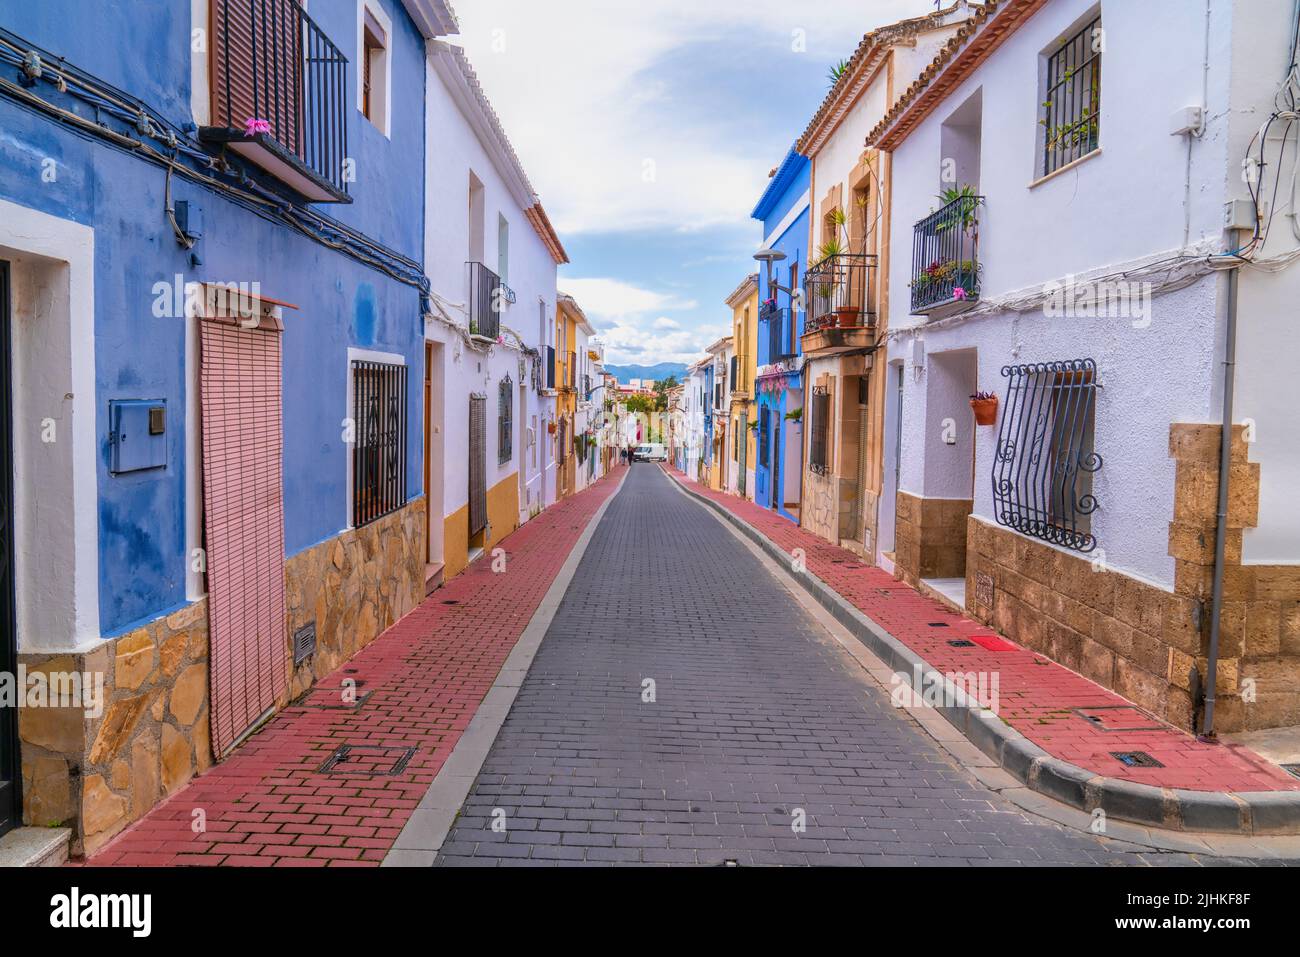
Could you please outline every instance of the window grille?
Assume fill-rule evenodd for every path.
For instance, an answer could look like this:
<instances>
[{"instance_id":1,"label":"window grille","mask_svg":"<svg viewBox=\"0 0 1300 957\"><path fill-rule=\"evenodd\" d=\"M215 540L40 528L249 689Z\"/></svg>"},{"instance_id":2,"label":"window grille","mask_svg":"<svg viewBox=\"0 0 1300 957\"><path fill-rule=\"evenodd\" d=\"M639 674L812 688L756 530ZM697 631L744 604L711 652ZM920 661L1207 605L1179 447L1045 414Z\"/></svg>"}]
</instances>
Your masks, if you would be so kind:
<instances>
[{"instance_id":1,"label":"window grille","mask_svg":"<svg viewBox=\"0 0 1300 957\"><path fill-rule=\"evenodd\" d=\"M995 451L992 484L997 523L1062 546L1090 553L1097 544L1090 527L1090 516L1099 506L1093 494L1093 475L1102 467L1102 459L1092 447L1096 388L1096 365L1091 358L1003 367L1002 375L1009 380Z\"/></svg>"},{"instance_id":2,"label":"window grille","mask_svg":"<svg viewBox=\"0 0 1300 957\"><path fill-rule=\"evenodd\" d=\"M1098 16L1072 36L1062 41L1061 46L1047 58L1041 122L1044 128L1042 174L1046 175L1099 148L1099 134L1101 49L1100 51L1101 22Z\"/></svg>"},{"instance_id":3,"label":"window grille","mask_svg":"<svg viewBox=\"0 0 1300 957\"><path fill-rule=\"evenodd\" d=\"M499 464L506 464L512 459L513 453L512 443L513 427L513 383L508 375L500 381L498 395L498 458Z\"/></svg>"},{"instance_id":4,"label":"window grille","mask_svg":"<svg viewBox=\"0 0 1300 957\"><path fill-rule=\"evenodd\" d=\"M830 410L830 392L826 386L815 386L812 391L812 397L809 465L810 471L820 475L830 474L827 451Z\"/></svg>"},{"instance_id":5,"label":"window grille","mask_svg":"<svg viewBox=\"0 0 1300 957\"><path fill-rule=\"evenodd\" d=\"M406 387L408 370L402 365L355 360L351 363L354 384L353 507L353 526L361 527L401 507L406 501L407 417Z\"/></svg>"}]
</instances>

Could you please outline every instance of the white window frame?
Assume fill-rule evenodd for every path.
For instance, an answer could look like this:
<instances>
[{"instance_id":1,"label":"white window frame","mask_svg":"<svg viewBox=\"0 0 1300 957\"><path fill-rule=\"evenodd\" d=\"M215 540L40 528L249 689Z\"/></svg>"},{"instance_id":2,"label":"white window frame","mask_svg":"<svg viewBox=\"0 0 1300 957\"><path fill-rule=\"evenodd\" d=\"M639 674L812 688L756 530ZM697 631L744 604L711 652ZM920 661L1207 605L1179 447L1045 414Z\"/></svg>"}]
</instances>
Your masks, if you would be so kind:
<instances>
[{"instance_id":1,"label":"white window frame","mask_svg":"<svg viewBox=\"0 0 1300 957\"><path fill-rule=\"evenodd\" d=\"M377 0L359 0L357 8L357 42L355 63L357 108L364 118L364 69L365 43L364 38L367 16L372 20L372 26L378 28L383 51L379 70L372 77L372 84L378 84L378 91L372 87L372 101L377 118L366 118L386 137L391 138L392 61L393 28L391 19ZM376 91L379 97L376 103Z\"/></svg>"},{"instance_id":2,"label":"white window frame","mask_svg":"<svg viewBox=\"0 0 1300 957\"><path fill-rule=\"evenodd\" d=\"M355 382L352 370L352 361L362 361L407 366L406 357L400 354L348 347L345 367L346 389L345 417L351 423L353 441L345 444L346 474L346 517L342 530L349 530L355 528L353 523L355 490L354 485L354 471L355 465L353 452L356 440Z\"/></svg>"}]
</instances>

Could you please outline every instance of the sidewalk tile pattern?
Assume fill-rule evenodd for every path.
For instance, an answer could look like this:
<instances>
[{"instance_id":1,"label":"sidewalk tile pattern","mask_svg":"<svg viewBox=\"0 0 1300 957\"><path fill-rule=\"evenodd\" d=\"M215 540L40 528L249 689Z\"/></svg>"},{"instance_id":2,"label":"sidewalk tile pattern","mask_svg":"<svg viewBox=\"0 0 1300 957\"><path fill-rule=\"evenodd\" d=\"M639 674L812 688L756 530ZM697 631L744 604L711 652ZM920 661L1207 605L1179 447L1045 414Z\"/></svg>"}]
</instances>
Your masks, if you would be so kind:
<instances>
[{"instance_id":1,"label":"sidewalk tile pattern","mask_svg":"<svg viewBox=\"0 0 1300 957\"><path fill-rule=\"evenodd\" d=\"M542 512L500 543L507 555L505 572L493 572L491 554L485 555L272 720L232 756L159 805L89 860L90 865L378 866L455 745L590 519L617 486L625 467L620 467L588 488ZM354 746L339 759L329 762L343 744ZM345 701L346 682L354 682L354 696Z\"/></svg>"}]
</instances>

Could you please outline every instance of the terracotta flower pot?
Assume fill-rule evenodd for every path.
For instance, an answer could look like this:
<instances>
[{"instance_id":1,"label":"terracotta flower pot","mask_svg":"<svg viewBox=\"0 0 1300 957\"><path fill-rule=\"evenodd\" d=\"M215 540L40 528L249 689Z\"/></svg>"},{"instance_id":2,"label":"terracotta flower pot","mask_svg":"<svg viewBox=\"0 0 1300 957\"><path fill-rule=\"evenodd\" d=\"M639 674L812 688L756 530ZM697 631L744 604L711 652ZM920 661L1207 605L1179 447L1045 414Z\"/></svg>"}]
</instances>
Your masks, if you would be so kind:
<instances>
[{"instance_id":1,"label":"terracotta flower pot","mask_svg":"<svg viewBox=\"0 0 1300 957\"><path fill-rule=\"evenodd\" d=\"M974 412L976 423L981 426L990 426L995 424L997 420L998 398L994 396L989 398L971 399L970 404Z\"/></svg>"}]
</instances>

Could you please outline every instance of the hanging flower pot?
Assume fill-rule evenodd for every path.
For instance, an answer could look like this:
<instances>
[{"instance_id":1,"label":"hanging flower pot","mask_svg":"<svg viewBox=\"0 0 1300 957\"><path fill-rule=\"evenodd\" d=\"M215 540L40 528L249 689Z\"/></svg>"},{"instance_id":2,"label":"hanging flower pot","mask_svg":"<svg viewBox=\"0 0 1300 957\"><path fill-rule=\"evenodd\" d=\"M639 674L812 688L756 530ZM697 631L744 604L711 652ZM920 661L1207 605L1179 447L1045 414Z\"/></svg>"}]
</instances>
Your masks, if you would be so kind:
<instances>
[{"instance_id":1,"label":"hanging flower pot","mask_svg":"<svg viewBox=\"0 0 1300 957\"><path fill-rule=\"evenodd\" d=\"M973 411L977 425L984 426L990 426L995 424L997 419L998 399L997 394L985 392L978 392L970 396L970 404Z\"/></svg>"},{"instance_id":2,"label":"hanging flower pot","mask_svg":"<svg viewBox=\"0 0 1300 957\"><path fill-rule=\"evenodd\" d=\"M549 422L547 425L547 429L548 433L554 435L557 431L557 423L553 422Z\"/></svg>"}]
</instances>

